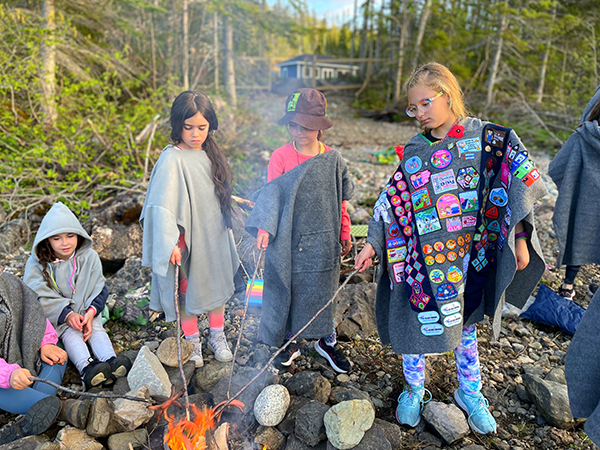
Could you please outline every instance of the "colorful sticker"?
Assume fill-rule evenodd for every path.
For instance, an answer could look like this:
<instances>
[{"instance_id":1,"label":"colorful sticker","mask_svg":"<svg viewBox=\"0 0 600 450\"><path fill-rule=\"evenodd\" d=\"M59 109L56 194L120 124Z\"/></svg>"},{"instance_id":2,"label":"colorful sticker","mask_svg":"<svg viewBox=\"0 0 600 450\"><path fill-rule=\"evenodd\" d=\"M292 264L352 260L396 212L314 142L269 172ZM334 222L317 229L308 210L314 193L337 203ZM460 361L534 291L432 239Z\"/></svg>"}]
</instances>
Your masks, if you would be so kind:
<instances>
[{"instance_id":1,"label":"colorful sticker","mask_svg":"<svg viewBox=\"0 0 600 450\"><path fill-rule=\"evenodd\" d=\"M426 265L431 266L435 263L435 260L433 256L429 255L425 257L424 260L426 264Z\"/></svg>"},{"instance_id":2,"label":"colorful sticker","mask_svg":"<svg viewBox=\"0 0 600 450\"><path fill-rule=\"evenodd\" d=\"M477 221L477 217L473 216L463 216L462 219L462 227L465 228L469 227L473 227L476 225Z\"/></svg>"},{"instance_id":3,"label":"colorful sticker","mask_svg":"<svg viewBox=\"0 0 600 450\"><path fill-rule=\"evenodd\" d=\"M435 295L436 301L444 301L451 300L457 297L458 293L455 287L450 283L444 283L437 287L437 292ZM459 305L460 308L460 302Z\"/></svg>"},{"instance_id":4,"label":"colorful sticker","mask_svg":"<svg viewBox=\"0 0 600 450\"><path fill-rule=\"evenodd\" d=\"M433 247L431 245L427 244L425 244L422 248L424 254L429 255L433 252Z\"/></svg>"},{"instance_id":5,"label":"colorful sticker","mask_svg":"<svg viewBox=\"0 0 600 450\"><path fill-rule=\"evenodd\" d=\"M499 223L498 220L494 220L488 224L487 227L488 230L494 232L499 232L501 228Z\"/></svg>"},{"instance_id":6,"label":"colorful sticker","mask_svg":"<svg viewBox=\"0 0 600 450\"><path fill-rule=\"evenodd\" d=\"M447 254L447 260L450 262L455 262L458 257L457 253L453 251L452 251Z\"/></svg>"},{"instance_id":7,"label":"colorful sticker","mask_svg":"<svg viewBox=\"0 0 600 450\"><path fill-rule=\"evenodd\" d=\"M496 241L498 239L498 235L497 234L492 232L493 233L489 233L488 238L489 241L492 242Z\"/></svg>"},{"instance_id":8,"label":"colorful sticker","mask_svg":"<svg viewBox=\"0 0 600 450\"><path fill-rule=\"evenodd\" d=\"M434 249L439 252L443 251L445 247L444 243L440 241L438 241L434 243Z\"/></svg>"},{"instance_id":9,"label":"colorful sticker","mask_svg":"<svg viewBox=\"0 0 600 450\"><path fill-rule=\"evenodd\" d=\"M421 333L426 336L435 336L443 334L443 326L439 324L435 323L431 324L426 324L422 325L421 329Z\"/></svg>"},{"instance_id":10,"label":"colorful sticker","mask_svg":"<svg viewBox=\"0 0 600 450\"><path fill-rule=\"evenodd\" d=\"M399 171L394 174L394 179L397 181L401 180L403 177L402 173Z\"/></svg>"},{"instance_id":11,"label":"colorful sticker","mask_svg":"<svg viewBox=\"0 0 600 450\"><path fill-rule=\"evenodd\" d=\"M439 320L439 316L438 312L434 311L429 311L425 312L422 312L417 315L419 322L423 324L428 324L435 323Z\"/></svg>"},{"instance_id":12,"label":"colorful sticker","mask_svg":"<svg viewBox=\"0 0 600 450\"><path fill-rule=\"evenodd\" d=\"M505 188L501 187L497 188L491 190L489 197L490 202L495 205L501 207L505 206L508 202L508 195Z\"/></svg>"},{"instance_id":13,"label":"colorful sticker","mask_svg":"<svg viewBox=\"0 0 600 450\"><path fill-rule=\"evenodd\" d=\"M461 156L465 153L481 152L481 143L479 138L473 138L469 139L462 140L457 142L457 147L459 152L459 156Z\"/></svg>"},{"instance_id":14,"label":"colorful sticker","mask_svg":"<svg viewBox=\"0 0 600 450\"><path fill-rule=\"evenodd\" d=\"M398 283L402 283L405 281L404 270L405 263L403 262L399 262L392 265L392 269L395 281Z\"/></svg>"},{"instance_id":15,"label":"colorful sticker","mask_svg":"<svg viewBox=\"0 0 600 450\"><path fill-rule=\"evenodd\" d=\"M406 191L402 193L402 199L406 202L404 205L404 209L405 207L406 211L410 211L412 209L412 205L409 201L410 199L410 195L408 191Z\"/></svg>"},{"instance_id":16,"label":"colorful sticker","mask_svg":"<svg viewBox=\"0 0 600 450\"><path fill-rule=\"evenodd\" d=\"M446 276L448 280L452 283L457 283L461 281L463 276L462 272L458 267L454 266L450 266L448 269Z\"/></svg>"},{"instance_id":17,"label":"colorful sticker","mask_svg":"<svg viewBox=\"0 0 600 450\"><path fill-rule=\"evenodd\" d=\"M433 188L435 193L438 194L458 189L454 175L453 168L440 173L435 174L431 177Z\"/></svg>"},{"instance_id":18,"label":"colorful sticker","mask_svg":"<svg viewBox=\"0 0 600 450\"><path fill-rule=\"evenodd\" d=\"M403 228L403 232L405 236L411 236L413 232L412 226L408 225Z\"/></svg>"},{"instance_id":19,"label":"colorful sticker","mask_svg":"<svg viewBox=\"0 0 600 450\"><path fill-rule=\"evenodd\" d=\"M464 189L475 189L479 182L480 176L477 170L473 167L467 167L459 169L456 180L459 185Z\"/></svg>"},{"instance_id":20,"label":"colorful sticker","mask_svg":"<svg viewBox=\"0 0 600 450\"><path fill-rule=\"evenodd\" d=\"M456 232L461 230L462 228L462 224L461 217L451 217L453 218L446 219L446 228L448 232Z\"/></svg>"},{"instance_id":21,"label":"colorful sticker","mask_svg":"<svg viewBox=\"0 0 600 450\"><path fill-rule=\"evenodd\" d=\"M444 318L443 322L446 327L450 327L458 325L462 323L462 314L458 313L452 315L450 315Z\"/></svg>"},{"instance_id":22,"label":"colorful sticker","mask_svg":"<svg viewBox=\"0 0 600 450\"><path fill-rule=\"evenodd\" d=\"M466 243L470 243L471 241L471 234L469 233L468 232L465 236L465 241Z\"/></svg>"},{"instance_id":23,"label":"colorful sticker","mask_svg":"<svg viewBox=\"0 0 600 450\"><path fill-rule=\"evenodd\" d=\"M451 152L446 149L440 149L433 153L431 157L431 163L434 168L439 169L444 169L450 165L452 161L453 157Z\"/></svg>"},{"instance_id":24,"label":"colorful sticker","mask_svg":"<svg viewBox=\"0 0 600 450\"><path fill-rule=\"evenodd\" d=\"M392 222L389 226L388 231L389 235L393 237L395 237L399 236L400 230L399 226L396 222Z\"/></svg>"},{"instance_id":25,"label":"colorful sticker","mask_svg":"<svg viewBox=\"0 0 600 450\"><path fill-rule=\"evenodd\" d=\"M410 223L408 217L406 216L400 216L398 220L399 225L405 227L403 226L407 226Z\"/></svg>"},{"instance_id":26,"label":"colorful sticker","mask_svg":"<svg viewBox=\"0 0 600 450\"><path fill-rule=\"evenodd\" d=\"M455 249L457 244L455 240L454 239L450 239L446 241L446 248L450 250L454 250Z\"/></svg>"},{"instance_id":27,"label":"colorful sticker","mask_svg":"<svg viewBox=\"0 0 600 450\"><path fill-rule=\"evenodd\" d=\"M410 158L409 158L405 164L405 168L408 173L413 174L420 170L422 166L422 162L421 160L418 156L414 156Z\"/></svg>"},{"instance_id":28,"label":"colorful sticker","mask_svg":"<svg viewBox=\"0 0 600 450\"><path fill-rule=\"evenodd\" d=\"M407 245L405 240L404 237L400 236L400 237L392 239L387 239L386 242L386 246L389 250L389 248L394 248Z\"/></svg>"},{"instance_id":29,"label":"colorful sticker","mask_svg":"<svg viewBox=\"0 0 600 450\"><path fill-rule=\"evenodd\" d=\"M444 194L437 200L436 207L440 218L446 218L460 215L461 211L459 199L453 194Z\"/></svg>"},{"instance_id":30,"label":"colorful sticker","mask_svg":"<svg viewBox=\"0 0 600 450\"><path fill-rule=\"evenodd\" d=\"M446 258L444 254L442 253L438 253L435 257L435 259L436 263L441 264L442 264L445 262Z\"/></svg>"},{"instance_id":31,"label":"colorful sticker","mask_svg":"<svg viewBox=\"0 0 600 450\"><path fill-rule=\"evenodd\" d=\"M479 206L478 193L475 189L471 191L467 191L459 193L461 209L463 213L468 212L473 212L479 210Z\"/></svg>"},{"instance_id":32,"label":"colorful sticker","mask_svg":"<svg viewBox=\"0 0 600 450\"><path fill-rule=\"evenodd\" d=\"M396 188L393 186L389 186L387 189L387 191L390 196L394 196L396 193Z\"/></svg>"},{"instance_id":33,"label":"colorful sticker","mask_svg":"<svg viewBox=\"0 0 600 450\"><path fill-rule=\"evenodd\" d=\"M457 313L461 310L461 303L457 301L447 303L441 306L440 309L443 315L448 316L446 315L451 315Z\"/></svg>"},{"instance_id":34,"label":"colorful sticker","mask_svg":"<svg viewBox=\"0 0 600 450\"><path fill-rule=\"evenodd\" d=\"M494 129L488 125L485 130L485 141L493 146L497 147L501 147L503 145L506 135L506 131L498 130Z\"/></svg>"},{"instance_id":35,"label":"colorful sticker","mask_svg":"<svg viewBox=\"0 0 600 450\"><path fill-rule=\"evenodd\" d=\"M525 152L521 152L516 155L510 167L510 173L514 173L517 169L527 158L527 154Z\"/></svg>"},{"instance_id":36,"label":"colorful sticker","mask_svg":"<svg viewBox=\"0 0 600 450\"><path fill-rule=\"evenodd\" d=\"M415 212L428 207L432 206L432 202L429 193L428 189L429 188L425 187L415 191L411 195L412 200L413 208Z\"/></svg>"},{"instance_id":37,"label":"colorful sticker","mask_svg":"<svg viewBox=\"0 0 600 450\"><path fill-rule=\"evenodd\" d=\"M410 180L412 185L416 189L420 188L426 185L430 180L431 173L428 169L410 176Z\"/></svg>"},{"instance_id":38,"label":"colorful sticker","mask_svg":"<svg viewBox=\"0 0 600 450\"><path fill-rule=\"evenodd\" d=\"M465 255L465 249L464 247L460 247L458 252L458 256L461 258L463 258Z\"/></svg>"},{"instance_id":39,"label":"colorful sticker","mask_svg":"<svg viewBox=\"0 0 600 450\"><path fill-rule=\"evenodd\" d=\"M399 181L397 184L397 188L401 191L403 191L407 190L407 185L405 181Z\"/></svg>"},{"instance_id":40,"label":"colorful sticker","mask_svg":"<svg viewBox=\"0 0 600 450\"><path fill-rule=\"evenodd\" d=\"M406 202L408 202L410 199L410 193L407 191L403 191L401 194L401 199ZM406 208L406 205L405 206Z\"/></svg>"},{"instance_id":41,"label":"colorful sticker","mask_svg":"<svg viewBox=\"0 0 600 450\"><path fill-rule=\"evenodd\" d=\"M430 272L429 277L432 283L441 283L445 281L445 276L443 272L438 269L434 269Z\"/></svg>"},{"instance_id":42,"label":"colorful sticker","mask_svg":"<svg viewBox=\"0 0 600 450\"><path fill-rule=\"evenodd\" d=\"M407 255L407 248L405 247L400 247L398 248L389 249L387 250L388 258L388 262L391 263L400 262L405 260Z\"/></svg>"},{"instance_id":43,"label":"colorful sticker","mask_svg":"<svg viewBox=\"0 0 600 450\"><path fill-rule=\"evenodd\" d=\"M506 187L508 187L509 174L510 174L508 166L505 162L502 162L501 166L500 179L502 184Z\"/></svg>"},{"instance_id":44,"label":"colorful sticker","mask_svg":"<svg viewBox=\"0 0 600 450\"><path fill-rule=\"evenodd\" d=\"M426 210L415 213L415 218L419 234L422 235L436 231L441 230L441 225L435 208L431 208Z\"/></svg>"},{"instance_id":45,"label":"colorful sticker","mask_svg":"<svg viewBox=\"0 0 600 450\"><path fill-rule=\"evenodd\" d=\"M459 236L457 239L457 243L459 247L462 247L464 245L465 241L464 237L463 236Z\"/></svg>"},{"instance_id":46,"label":"colorful sticker","mask_svg":"<svg viewBox=\"0 0 600 450\"><path fill-rule=\"evenodd\" d=\"M411 296L410 301L418 308L422 310L424 309L431 298L427 294L423 294L422 297L417 297L414 295Z\"/></svg>"},{"instance_id":47,"label":"colorful sticker","mask_svg":"<svg viewBox=\"0 0 600 450\"><path fill-rule=\"evenodd\" d=\"M499 215L499 212L498 207L494 206L493 206L487 210L484 215L485 215L485 217L492 219L498 219Z\"/></svg>"},{"instance_id":48,"label":"colorful sticker","mask_svg":"<svg viewBox=\"0 0 600 450\"><path fill-rule=\"evenodd\" d=\"M393 206L399 206L401 204L401 200L399 196L397 195L393 195L390 200Z\"/></svg>"},{"instance_id":49,"label":"colorful sticker","mask_svg":"<svg viewBox=\"0 0 600 450\"><path fill-rule=\"evenodd\" d=\"M395 208L395 212L396 216L400 216L404 215L405 211L403 207L402 206L398 206Z\"/></svg>"},{"instance_id":50,"label":"colorful sticker","mask_svg":"<svg viewBox=\"0 0 600 450\"><path fill-rule=\"evenodd\" d=\"M534 168L534 169L529 172L522 180L527 186L531 186L534 182L538 180L541 176L538 170Z\"/></svg>"}]
</instances>

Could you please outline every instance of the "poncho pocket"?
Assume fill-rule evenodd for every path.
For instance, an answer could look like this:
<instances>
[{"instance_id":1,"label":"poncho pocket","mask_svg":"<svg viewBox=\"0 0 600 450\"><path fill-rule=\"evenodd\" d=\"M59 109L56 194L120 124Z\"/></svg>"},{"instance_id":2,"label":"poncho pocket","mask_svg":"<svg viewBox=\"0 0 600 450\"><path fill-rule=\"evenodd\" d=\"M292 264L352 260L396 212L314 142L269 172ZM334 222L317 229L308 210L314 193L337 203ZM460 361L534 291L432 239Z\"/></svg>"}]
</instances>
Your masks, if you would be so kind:
<instances>
[{"instance_id":1,"label":"poncho pocket","mask_svg":"<svg viewBox=\"0 0 600 450\"><path fill-rule=\"evenodd\" d=\"M335 266L339 257L341 247L337 236L339 233L332 229L324 231L302 233L297 246L293 249L292 256L292 273L309 272L322 272L332 270Z\"/></svg>"}]
</instances>

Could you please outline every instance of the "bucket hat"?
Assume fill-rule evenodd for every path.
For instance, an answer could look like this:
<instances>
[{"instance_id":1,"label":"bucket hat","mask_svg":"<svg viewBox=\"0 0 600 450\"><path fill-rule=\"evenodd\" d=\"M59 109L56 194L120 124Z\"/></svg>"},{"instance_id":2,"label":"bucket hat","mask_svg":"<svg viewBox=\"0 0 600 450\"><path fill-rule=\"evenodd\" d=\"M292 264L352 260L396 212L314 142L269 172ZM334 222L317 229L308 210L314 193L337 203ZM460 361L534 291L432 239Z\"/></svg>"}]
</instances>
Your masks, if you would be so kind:
<instances>
[{"instance_id":1,"label":"bucket hat","mask_svg":"<svg viewBox=\"0 0 600 450\"><path fill-rule=\"evenodd\" d=\"M301 88L289 96L286 101L286 113L278 122L279 125L287 125L290 121L310 130L325 130L331 128L333 124L326 114L327 106L327 101L323 93L317 90L309 88Z\"/></svg>"}]
</instances>

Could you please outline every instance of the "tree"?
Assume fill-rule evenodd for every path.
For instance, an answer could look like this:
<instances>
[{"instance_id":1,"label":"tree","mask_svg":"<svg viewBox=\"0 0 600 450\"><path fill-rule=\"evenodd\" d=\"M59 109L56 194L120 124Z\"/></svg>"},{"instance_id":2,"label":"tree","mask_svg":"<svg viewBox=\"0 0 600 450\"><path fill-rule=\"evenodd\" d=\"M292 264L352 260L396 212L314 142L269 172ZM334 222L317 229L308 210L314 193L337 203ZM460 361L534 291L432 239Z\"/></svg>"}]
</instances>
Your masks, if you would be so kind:
<instances>
[{"instance_id":1,"label":"tree","mask_svg":"<svg viewBox=\"0 0 600 450\"><path fill-rule=\"evenodd\" d=\"M42 12L44 21L44 28L46 32L42 42L41 48L42 66L41 83L44 99L43 105L44 111L44 123L48 126L53 126L57 118L56 97L56 62L55 33L56 27L55 18L55 4L54 0L44 0L42 8Z\"/></svg>"}]
</instances>

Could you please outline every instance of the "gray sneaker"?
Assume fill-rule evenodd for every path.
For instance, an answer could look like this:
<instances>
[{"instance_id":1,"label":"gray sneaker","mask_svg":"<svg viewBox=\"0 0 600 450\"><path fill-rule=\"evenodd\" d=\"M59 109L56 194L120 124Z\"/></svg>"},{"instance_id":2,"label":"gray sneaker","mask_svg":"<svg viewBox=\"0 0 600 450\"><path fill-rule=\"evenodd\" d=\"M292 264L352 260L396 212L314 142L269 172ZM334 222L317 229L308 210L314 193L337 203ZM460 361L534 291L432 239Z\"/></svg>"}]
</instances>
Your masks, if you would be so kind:
<instances>
[{"instance_id":1,"label":"gray sneaker","mask_svg":"<svg viewBox=\"0 0 600 450\"><path fill-rule=\"evenodd\" d=\"M219 332L221 333L216 334L214 338L212 336L210 337L207 345L209 349L213 352L217 361L222 362L229 362L233 360L233 355L230 349L224 332Z\"/></svg>"},{"instance_id":2,"label":"gray sneaker","mask_svg":"<svg viewBox=\"0 0 600 450\"><path fill-rule=\"evenodd\" d=\"M199 337L193 339L186 339L193 344L193 351L190 360L195 362L195 368L199 368L204 365L202 353L202 344Z\"/></svg>"}]
</instances>

